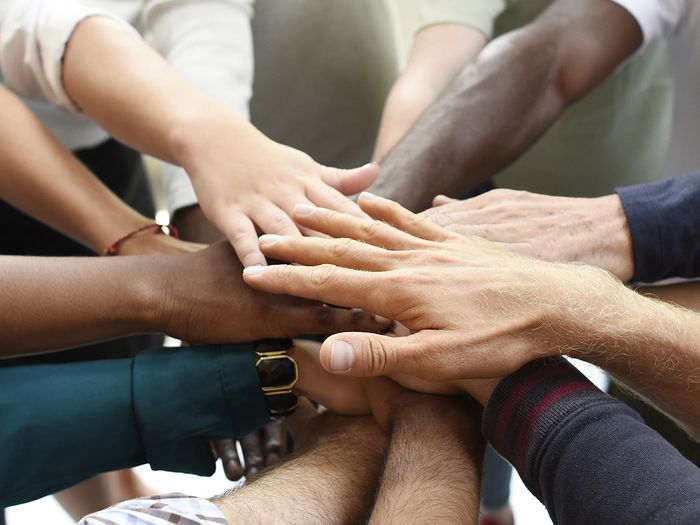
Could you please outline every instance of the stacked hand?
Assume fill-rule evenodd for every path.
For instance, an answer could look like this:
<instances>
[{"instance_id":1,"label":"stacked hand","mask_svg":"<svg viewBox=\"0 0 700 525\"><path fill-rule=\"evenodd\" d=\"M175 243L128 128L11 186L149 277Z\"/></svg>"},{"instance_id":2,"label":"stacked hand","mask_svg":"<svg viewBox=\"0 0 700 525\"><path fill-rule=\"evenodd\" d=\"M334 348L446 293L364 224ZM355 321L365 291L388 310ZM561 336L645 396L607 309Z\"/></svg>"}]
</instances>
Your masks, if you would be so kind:
<instances>
[{"instance_id":1,"label":"stacked hand","mask_svg":"<svg viewBox=\"0 0 700 525\"><path fill-rule=\"evenodd\" d=\"M331 336L323 344L320 357L324 368L335 373L360 376L407 375L430 381L503 376L513 372L529 361L542 356L561 353L571 345L588 343L574 339L582 332L576 324L578 310L590 295L589 286L601 295L618 284L603 271L588 267L548 263L505 251L495 243L450 232L388 200L363 193L358 204L375 221L308 206L297 206L294 219L301 225L336 238L294 238L265 235L260 240L261 251L270 257L303 265L245 268L244 280L260 291L293 295L330 304L361 308L398 321L410 330L410 335L394 338L383 335L360 333L344 333Z\"/></svg>"},{"instance_id":2,"label":"stacked hand","mask_svg":"<svg viewBox=\"0 0 700 525\"><path fill-rule=\"evenodd\" d=\"M634 263L631 238L625 214L618 196L613 195L597 198L573 198L534 194L522 191L498 189L468 200L461 201L439 196L434 199L434 207L420 214L451 231L467 236L476 236L499 243L504 248L526 255L554 262L582 262L606 269L624 281L631 279L634 273Z\"/></svg>"}]
</instances>

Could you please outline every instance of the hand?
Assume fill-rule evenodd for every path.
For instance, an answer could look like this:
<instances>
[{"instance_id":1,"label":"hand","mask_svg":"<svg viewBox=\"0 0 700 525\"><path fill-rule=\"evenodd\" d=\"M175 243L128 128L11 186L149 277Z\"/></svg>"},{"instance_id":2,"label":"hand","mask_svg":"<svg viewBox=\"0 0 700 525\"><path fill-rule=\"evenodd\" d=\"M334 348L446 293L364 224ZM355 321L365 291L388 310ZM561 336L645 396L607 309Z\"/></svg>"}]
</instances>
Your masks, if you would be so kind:
<instances>
[{"instance_id":1,"label":"hand","mask_svg":"<svg viewBox=\"0 0 700 525\"><path fill-rule=\"evenodd\" d=\"M283 419L271 422L263 428L253 432L240 440L245 468L241 465L235 439L218 440L213 444L217 455L221 460L227 478L232 481L237 481L245 475L248 479L263 469L279 462L287 454L287 433Z\"/></svg>"},{"instance_id":2,"label":"hand","mask_svg":"<svg viewBox=\"0 0 700 525\"><path fill-rule=\"evenodd\" d=\"M229 343L313 333L330 333L351 328L362 330L385 330L389 323L368 313L330 307L308 301L262 293L246 286L241 277L242 268L228 243L220 242L206 249L193 253L155 258L147 270L149 276L154 276L149 285L155 292L157 308L156 328L176 338L195 344L208 343Z\"/></svg>"},{"instance_id":3,"label":"hand","mask_svg":"<svg viewBox=\"0 0 700 525\"><path fill-rule=\"evenodd\" d=\"M400 322L412 332L410 336L394 338L383 335L348 333L331 336L323 344L320 357L324 368L334 373L359 376L372 376L405 374L432 381L503 376L513 372L529 361L547 355L558 354L573 345L588 344L578 329L582 315L581 306L595 304L620 285L606 273L591 267L555 264L536 260L502 250L498 245L478 238L459 236L409 212L391 201L363 193L358 202L364 211L380 220L372 221L322 209L298 206L295 217L299 224L341 239L265 237L260 238L261 250L268 256L308 266L282 266L245 268L244 279L251 287L268 292L289 294L339 305L360 307Z\"/></svg>"},{"instance_id":4,"label":"hand","mask_svg":"<svg viewBox=\"0 0 700 525\"><path fill-rule=\"evenodd\" d=\"M471 199L461 201L439 196L434 199L434 207L422 213L429 220L451 231L468 236L477 236L499 243L505 248L526 255L554 262L581 262L606 269L625 282L634 276L634 260L631 237L625 214L618 196L612 195L599 198L574 198L550 196L503 189L497 189Z\"/></svg>"},{"instance_id":5,"label":"hand","mask_svg":"<svg viewBox=\"0 0 700 525\"><path fill-rule=\"evenodd\" d=\"M296 203L313 204L361 216L361 212L357 205L344 196L365 190L378 176L378 167L375 163L353 170L340 170L319 165L304 153L273 142L250 126L245 134L234 128L225 115L216 122L212 122L197 131L197 136L184 144L180 163L190 176L204 213L231 243L244 266L265 265L266 261L258 248L256 229L262 232L294 236L302 234L290 217Z\"/></svg>"}]
</instances>

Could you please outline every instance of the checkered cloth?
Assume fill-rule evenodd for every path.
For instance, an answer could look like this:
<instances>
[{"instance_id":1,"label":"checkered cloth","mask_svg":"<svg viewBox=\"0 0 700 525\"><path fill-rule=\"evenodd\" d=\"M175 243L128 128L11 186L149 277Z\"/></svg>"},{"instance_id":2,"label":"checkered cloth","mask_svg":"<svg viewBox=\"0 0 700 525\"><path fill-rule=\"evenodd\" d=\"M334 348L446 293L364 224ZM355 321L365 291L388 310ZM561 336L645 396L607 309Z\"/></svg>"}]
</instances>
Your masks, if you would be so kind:
<instances>
[{"instance_id":1,"label":"checkered cloth","mask_svg":"<svg viewBox=\"0 0 700 525\"><path fill-rule=\"evenodd\" d=\"M129 500L83 518L78 525L221 525L229 525L219 509L214 504L207 500L181 494L170 494Z\"/></svg>"}]
</instances>

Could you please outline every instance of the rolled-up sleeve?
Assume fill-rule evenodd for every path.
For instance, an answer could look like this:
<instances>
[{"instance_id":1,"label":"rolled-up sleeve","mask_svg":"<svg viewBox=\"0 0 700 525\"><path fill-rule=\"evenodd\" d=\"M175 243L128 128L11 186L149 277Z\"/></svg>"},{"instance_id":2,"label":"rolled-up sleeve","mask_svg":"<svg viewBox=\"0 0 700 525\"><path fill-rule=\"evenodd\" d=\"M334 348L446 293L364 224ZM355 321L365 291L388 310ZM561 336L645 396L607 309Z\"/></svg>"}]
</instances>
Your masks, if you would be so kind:
<instances>
[{"instance_id":1,"label":"rolled-up sleeve","mask_svg":"<svg viewBox=\"0 0 700 525\"><path fill-rule=\"evenodd\" d=\"M175 70L191 84L245 118L249 118L249 103L252 93L254 62L251 22L254 5L253 0L152 0L147 2L142 14L141 24L149 40ZM197 198L186 172L180 167L164 164L163 172L168 208L172 211L195 204Z\"/></svg>"},{"instance_id":2,"label":"rolled-up sleeve","mask_svg":"<svg viewBox=\"0 0 700 525\"><path fill-rule=\"evenodd\" d=\"M62 62L66 47L77 25L85 19L94 16L106 16L121 24L126 28L135 31L128 23L102 10L89 8L84 5L73 1L38 0L13 0L4 4L0 17L0 72L6 85L19 95L34 100L50 103L74 112L79 111L64 89L62 79Z\"/></svg>"}]
</instances>

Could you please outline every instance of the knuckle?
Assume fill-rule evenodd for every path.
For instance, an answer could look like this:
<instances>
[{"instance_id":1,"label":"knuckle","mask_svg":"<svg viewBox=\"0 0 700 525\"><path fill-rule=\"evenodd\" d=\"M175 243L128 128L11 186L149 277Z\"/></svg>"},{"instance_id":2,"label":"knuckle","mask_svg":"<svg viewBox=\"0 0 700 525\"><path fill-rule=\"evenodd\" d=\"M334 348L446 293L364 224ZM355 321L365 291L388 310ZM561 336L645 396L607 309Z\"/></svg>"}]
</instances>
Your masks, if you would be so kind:
<instances>
[{"instance_id":1,"label":"knuckle","mask_svg":"<svg viewBox=\"0 0 700 525\"><path fill-rule=\"evenodd\" d=\"M353 246L353 241L350 239L340 239L332 243L330 250L330 255L335 258L340 258L346 255Z\"/></svg>"},{"instance_id":2,"label":"knuckle","mask_svg":"<svg viewBox=\"0 0 700 525\"><path fill-rule=\"evenodd\" d=\"M374 238L379 235L386 226L382 221L376 220L372 220L362 224L361 229L362 234L367 238Z\"/></svg>"},{"instance_id":3,"label":"knuckle","mask_svg":"<svg viewBox=\"0 0 700 525\"><path fill-rule=\"evenodd\" d=\"M310 275L311 284L316 286L321 287L325 286L329 284L333 281L335 270L333 266L329 264L323 264L313 268L311 271L311 277Z\"/></svg>"},{"instance_id":4,"label":"knuckle","mask_svg":"<svg viewBox=\"0 0 700 525\"><path fill-rule=\"evenodd\" d=\"M366 343L367 347L368 365L369 371L374 375L383 375L387 369L389 364L389 356L390 354L384 343L380 340L376 338L371 338Z\"/></svg>"}]
</instances>

